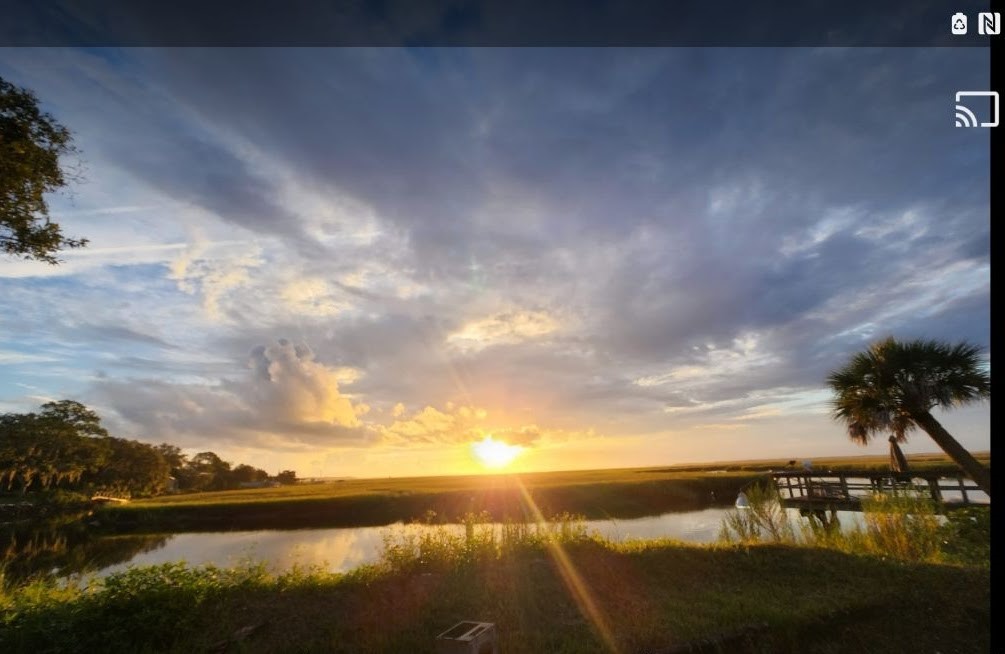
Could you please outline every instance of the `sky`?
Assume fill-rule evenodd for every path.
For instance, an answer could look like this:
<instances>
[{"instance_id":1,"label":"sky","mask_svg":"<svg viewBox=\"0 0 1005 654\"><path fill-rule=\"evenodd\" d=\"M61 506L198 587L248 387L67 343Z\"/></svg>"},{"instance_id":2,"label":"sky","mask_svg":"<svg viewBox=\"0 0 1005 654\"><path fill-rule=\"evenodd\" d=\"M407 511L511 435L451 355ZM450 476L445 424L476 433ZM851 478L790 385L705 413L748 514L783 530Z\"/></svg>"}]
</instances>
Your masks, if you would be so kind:
<instances>
[{"instance_id":1,"label":"sky","mask_svg":"<svg viewBox=\"0 0 1005 654\"><path fill-rule=\"evenodd\" d=\"M859 447L830 416L826 374L881 336L968 340L990 350L989 141L987 130L954 128L954 92L988 88L987 49L914 48L410 49L0 49L0 76L36 91L45 109L74 132L81 173L67 193L50 196L51 215L69 236L90 238L88 248L64 252L62 265L0 259L0 411L30 411L50 399L76 399L95 409L114 435L181 446L188 453L212 450L227 460L309 476L403 476L484 472L471 444L487 439L521 448L507 471L667 465L689 462L887 453L885 438ZM990 450L989 404L937 415L966 448ZM905 452L937 451L925 434L914 433Z\"/></svg>"}]
</instances>

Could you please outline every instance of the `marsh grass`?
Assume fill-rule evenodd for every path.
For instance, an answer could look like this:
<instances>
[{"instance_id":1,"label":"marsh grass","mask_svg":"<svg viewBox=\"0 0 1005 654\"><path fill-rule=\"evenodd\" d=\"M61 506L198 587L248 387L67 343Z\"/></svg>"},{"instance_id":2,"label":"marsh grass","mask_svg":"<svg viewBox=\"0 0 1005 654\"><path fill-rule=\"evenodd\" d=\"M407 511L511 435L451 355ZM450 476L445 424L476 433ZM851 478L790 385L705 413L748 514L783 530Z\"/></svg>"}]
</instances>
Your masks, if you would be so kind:
<instances>
[{"instance_id":1,"label":"marsh grass","mask_svg":"<svg viewBox=\"0 0 1005 654\"><path fill-rule=\"evenodd\" d=\"M390 528L384 533L380 564L392 571L439 570L495 561L521 551L540 549L552 544L568 544L589 541L602 542L599 536L588 533L583 517L567 513L557 515L543 523L506 522L496 525L488 512L470 513L462 517L462 533L446 525L437 524L435 512L429 512L424 520L417 523L427 528L417 531L407 525Z\"/></svg>"},{"instance_id":2,"label":"marsh grass","mask_svg":"<svg viewBox=\"0 0 1005 654\"><path fill-rule=\"evenodd\" d=\"M729 543L756 543L760 542L783 543L794 543L796 539L796 532L789 516L781 504L777 490L772 483L755 483L744 490L750 507L742 509L736 508L724 518L720 531L720 540Z\"/></svg>"},{"instance_id":3,"label":"marsh grass","mask_svg":"<svg viewBox=\"0 0 1005 654\"><path fill-rule=\"evenodd\" d=\"M647 517L661 513L727 505L740 489L769 471L788 469L787 460L760 460L683 466L455 476L333 480L271 488L174 494L102 507L96 518L107 532L215 531L223 529L277 529L319 527L379 526L410 519L431 510L453 522L470 512L489 511L497 521L528 519L523 507L524 492L529 493L545 515L567 511L594 519ZM865 456L816 459L821 470L888 469L888 457ZM910 455L911 469L959 471L947 457L934 455ZM976 453L978 459L988 466L991 453Z\"/></svg>"},{"instance_id":4,"label":"marsh grass","mask_svg":"<svg viewBox=\"0 0 1005 654\"><path fill-rule=\"evenodd\" d=\"M864 498L862 504L862 523L843 527L836 522L822 521L812 516L804 516L797 523L782 506L776 490L766 484L752 486L746 491L750 508L733 510L723 520L720 532L720 542L741 544L768 543L830 548L847 553L891 558L902 561L990 566L990 508L975 507L951 512L948 517L939 515L937 508L925 489L910 486Z\"/></svg>"},{"instance_id":5,"label":"marsh grass","mask_svg":"<svg viewBox=\"0 0 1005 654\"><path fill-rule=\"evenodd\" d=\"M838 547L846 551L863 553L911 561L941 562L945 558L941 547L943 538L942 521L936 511L936 505L919 489L908 489L895 493L877 494L863 501L864 526L857 526L845 535L837 531ZM843 537L847 542L840 542Z\"/></svg>"},{"instance_id":6,"label":"marsh grass","mask_svg":"<svg viewBox=\"0 0 1005 654\"><path fill-rule=\"evenodd\" d=\"M464 515L461 533L437 521L431 511L421 523L422 531L405 526L387 529L379 562L342 574L331 573L318 566L296 566L282 573L272 573L265 564L247 560L227 569L211 565L191 567L183 562L133 568L101 578L81 577L60 580L44 575L16 584L0 584L0 651L115 651L130 652L187 650L181 643L205 627L206 612L223 602L269 595L281 602L286 594L306 595L351 589L363 593L375 580L414 579L416 575L435 575L456 580L466 575L479 576L531 552L542 553L552 546L592 542L581 517L564 513L543 524L507 523L495 526L489 513Z\"/></svg>"},{"instance_id":7,"label":"marsh grass","mask_svg":"<svg viewBox=\"0 0 1005 654\"><path fill-rule=\"evenodd\" d=\"M546 524L507 523L492 525L489 513L468 513L460 530L439 524L436 514L427 514L421 530L391 529L385 538L380 562L339 575L308 566L277 574L249 560L233 568L172 564L133 568L100 580L59 583L44 578L0 588L0 652L434 652L434 636L461 619L496 622L503 652L591 653L648 651L812 652L867 651L990 651L990 573L984 567L933 565L930 544L918 548L902 534L931 534L932 521L919 515L911 497L877 501L858 536L821 535L785 531L774 507L752 512L740 528L758 540L700 546L665 540L612 543L588 533L580 517L564 513ZM571 566L610 634L606 640L571 588L567 566ZM982 533L981 517L949 518L957 533ZM752 492L752 504L772 501Z\"/></svg>"},{"instance_id":8,"label":"marsh grass","mask_svg":"<svg viewBox=\"0 0 1005 654\"><path fill-rule=\"evenodd\" d=\"M280 575L250 563L231 569L174 564L130 569L91 584L57 585L40 580L0 591L0 651L11 652L434 652L435 636L459 620L483 620L497 623L502 651L581 654L611 651L571 590L553 551L559 545L610 632L610 639L619 653L672 650L748 652L927 651L988 651L990 578L982 569L905 563L847 554L828 549L771 545L689 546L670 541L639 541L611 544L587 535L572 516L555 529L538 530L522 524L488 530L480 515L461 533L433 530L419 540L390 538L381 563L337 575L315 568L298 568Z\"/></svg>"},{"instance_id":9,"label":"marsh grass","mask_svg":"<svg viewBox=\"0 0 1005 654\"><path fill-rule=\"evenodd\" d=\"M941 529L942 538L941 549L946 560L957 564L990 568L991 550L991 507L979 507L973 506L956 510L950 513Z\"/></svg>"},{"instance_id":10,"label":"marsh grass","mask_svg":"<svg viewBox=\"0 0 1005 654\"><path fill-rule=\"evenodd\" d=\"M169 496L101 508L95 517L104 532L216 531L223 529L274 529L320 527L381 526L407 520L431 510L447 522L458 522L467 513L489 512L497 522L529 520L524 495L530 495L542 514L549 515L566 511L593 519L646 517L672 511L695 510L723 504L757 475L747 472L720 474L639 470L491 476L366 480L310 484L280 488Z\"/></svg>"}]
</instances>

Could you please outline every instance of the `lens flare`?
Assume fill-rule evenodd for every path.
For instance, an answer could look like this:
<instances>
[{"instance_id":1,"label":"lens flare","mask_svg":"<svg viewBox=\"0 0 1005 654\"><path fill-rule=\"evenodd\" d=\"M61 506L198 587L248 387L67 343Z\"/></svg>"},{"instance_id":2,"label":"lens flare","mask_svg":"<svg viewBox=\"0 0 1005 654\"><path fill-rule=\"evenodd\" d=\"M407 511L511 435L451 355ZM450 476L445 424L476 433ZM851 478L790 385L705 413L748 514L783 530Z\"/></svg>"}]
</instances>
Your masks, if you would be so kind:
<instances>
[{"instance_id":1,"label":"lens flare","mask_svg":"<svg viewBox=\"0 0 1005 654\"><path fill-rule=\"evenodd\" d=\"M471 444L472 451L477 459L486 467L491 468L499 468L504 467L510 463L519 455L523 448L519 446L511 445L502 441L495 440L491 435L487 435L480 441Z\"/></svg>"},{"instance_id":2,"label":"lens flare","mask_svg":"<svg viewBox=\"0 0 1005 654\"><path fill-rule=\"evenodd\" d=\"M617 654L621 651L605 616L597 603L589 586L585 581L559 540L552 538L546 541L547 547L570 594L584 617L588 619L608 651ZM525 507L541 529L546 523L544 517L535 501L519 478L517 484Z\"/></svg>"}]
</instances>

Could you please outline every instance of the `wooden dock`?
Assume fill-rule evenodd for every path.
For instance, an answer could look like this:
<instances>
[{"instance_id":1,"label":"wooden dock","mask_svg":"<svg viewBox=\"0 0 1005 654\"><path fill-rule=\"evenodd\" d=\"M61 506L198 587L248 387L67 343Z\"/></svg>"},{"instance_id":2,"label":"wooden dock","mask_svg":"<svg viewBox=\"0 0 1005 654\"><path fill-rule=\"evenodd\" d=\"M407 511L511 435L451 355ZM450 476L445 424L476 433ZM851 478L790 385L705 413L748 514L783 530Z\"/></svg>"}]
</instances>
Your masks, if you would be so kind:
<instances>
[{"instance_id":1,"label":"wooden dock","mask_svg":"<svg viewBox=\"0 0 1005 654\"><path fill-rule=\"evenodd\" d=\"M944 474L924 472L894 473L879 473L874 470L831 472L802 470L771 473L784 507L800 509L806 511L862 511L862 500L876 493L903 490L923 491L943 510L974 505L989 506L990 500L974 482L961 476L948 476Z\"/></svg>"},{"instance_id":2,"label":"wooden dock","mask_svg":"<svg viewBox=\"0 0 1005 654\"><path fill-rule=\"evenodd\" d=\"M129 503L131 498L125 495L116 495L104 493L92 495L91 501L97 503L117 503L122 504Z\"/></svg>"}]
</instances>

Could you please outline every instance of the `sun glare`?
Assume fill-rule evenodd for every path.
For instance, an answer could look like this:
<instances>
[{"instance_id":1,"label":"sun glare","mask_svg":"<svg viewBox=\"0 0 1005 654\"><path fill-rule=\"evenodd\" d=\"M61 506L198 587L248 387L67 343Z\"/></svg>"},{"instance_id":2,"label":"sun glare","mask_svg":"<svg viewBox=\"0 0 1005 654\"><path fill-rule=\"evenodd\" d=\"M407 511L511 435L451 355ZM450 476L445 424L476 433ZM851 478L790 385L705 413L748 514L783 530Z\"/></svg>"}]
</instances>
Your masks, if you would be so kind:
<instances>
[{"instance_id":1,"label":"sun glare","mask_svg":"<svg viewBox=\"0 0 1005 654\"><path fill-rule=\"evenodd\" d=\"M480 441L472 443L471 447L475 456L485 467L492 468L499 468L504 467L510 463L519 455L523 448L519 446L510 445L504 442L495 440L492 436L488 435Z\"/></svg>"}]
</instances>

